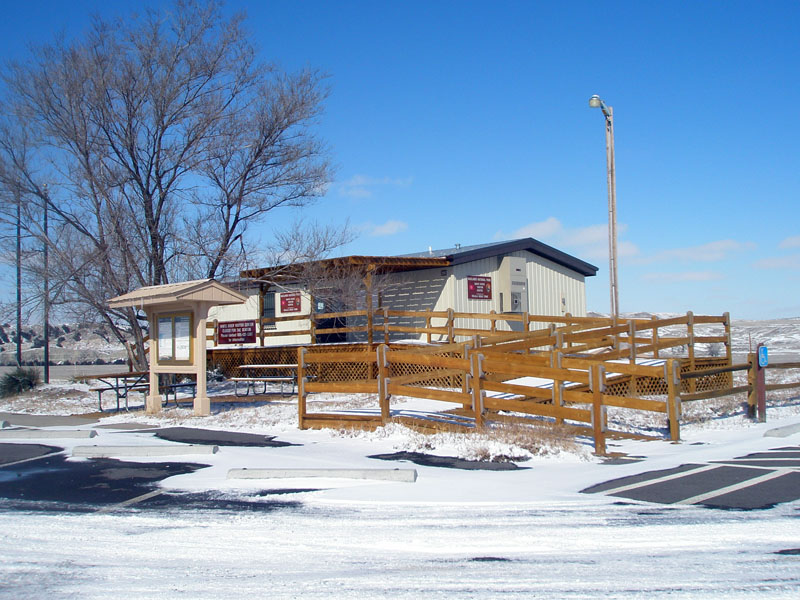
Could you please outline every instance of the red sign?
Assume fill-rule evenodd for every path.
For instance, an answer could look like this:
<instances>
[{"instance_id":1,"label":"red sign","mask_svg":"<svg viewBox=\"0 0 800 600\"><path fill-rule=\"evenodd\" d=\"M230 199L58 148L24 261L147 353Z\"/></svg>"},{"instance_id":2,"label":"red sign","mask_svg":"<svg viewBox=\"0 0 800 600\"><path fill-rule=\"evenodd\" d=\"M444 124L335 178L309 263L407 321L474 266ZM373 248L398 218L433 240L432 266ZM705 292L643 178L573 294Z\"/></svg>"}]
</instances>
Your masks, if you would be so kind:
<instances>
[{"instance_id":1,"label":"red sign","mask_svg":"<svg viewBox=\"0 0 800 600\"><path fill-rule=\"evenodd\" d=\"M467 276L468 290L468 299L491 300L492 297L491 277L475 276Z\"/></svg>"},{"instance_id":2,"label":"red sign","mask_svg":"<svg viewBox=\"0 0 800 600\"><path fill-rule=\"evenodd\" d=\"M301 312L301 295L299 291L295 292L280 293L280 303L281 313L292 313Z\"/></svg>"},{"instance_id":3,"label":"red sign","mask_svg":"<svg viewBox=\"0 0 800 600\"><path fill-rule=\"evenodd\" d=\"M218 322L218 344L242 344L255 343L256 339L256 324L255 320Z\"/></svg>"}]
</instances>

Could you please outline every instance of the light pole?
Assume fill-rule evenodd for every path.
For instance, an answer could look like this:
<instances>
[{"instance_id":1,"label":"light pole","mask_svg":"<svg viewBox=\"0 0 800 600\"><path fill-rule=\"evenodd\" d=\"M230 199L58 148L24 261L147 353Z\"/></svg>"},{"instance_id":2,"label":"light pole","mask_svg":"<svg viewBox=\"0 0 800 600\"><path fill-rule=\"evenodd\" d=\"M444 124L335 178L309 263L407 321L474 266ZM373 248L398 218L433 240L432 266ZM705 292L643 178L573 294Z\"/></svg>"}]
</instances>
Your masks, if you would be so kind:
<instances>
[{"instance_id":1,"label":"light pole","mask_svg":"<svg viewBox=\"0 0 800 600\"><path fill-rule=\"evenodd\" d=\"M589 107L602 109L605 121L607 165L609 228L609 256L610 278L610 293L611 313L614 318L619 318L619 302L617 268L617 239L616 216L616 193L615 170L614 141L613 107L609 106L597 95L593 95L589 100Z\"/></svg>"}]
</instances>

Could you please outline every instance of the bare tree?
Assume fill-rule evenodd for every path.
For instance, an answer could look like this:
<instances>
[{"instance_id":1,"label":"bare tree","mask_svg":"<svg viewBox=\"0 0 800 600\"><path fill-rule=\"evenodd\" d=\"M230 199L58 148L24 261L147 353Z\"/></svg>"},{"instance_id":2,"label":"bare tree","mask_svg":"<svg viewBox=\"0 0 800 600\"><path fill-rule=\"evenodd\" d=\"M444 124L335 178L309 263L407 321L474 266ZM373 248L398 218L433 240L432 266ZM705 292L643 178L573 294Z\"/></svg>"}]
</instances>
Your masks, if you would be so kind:
<instances>
[{"instance_id":1,"label":"bare tree","mask_svg":"<svg viewBox=\"0 0 800 600\"><path fill-rule=\"evenodd\" d=\"M142 286L164 284L176 278L212 277L231 273L247 263L247 227L281 207L305 207L323 192L332 175L325 147L312 132L328 92L322 75L312 70L288 74L258 60L241 16L225 19L218 4L185 0L162 12L150 11L111 23L96 17L85 36L70 43L62 39L34 50L28 61L9 64L2 72L4 87L0 115L0 185L23 198L30 212L44 201L51 212L50 250L54 301L90 309L108 323L121 341L131 333L138 344L143 340L142 315L133 309L110 311L105 304L106 299ZM3 206L1 218L10 218L10 207ZM42 237L33 225L28 234Z\"/></svg>"}]
</instances>

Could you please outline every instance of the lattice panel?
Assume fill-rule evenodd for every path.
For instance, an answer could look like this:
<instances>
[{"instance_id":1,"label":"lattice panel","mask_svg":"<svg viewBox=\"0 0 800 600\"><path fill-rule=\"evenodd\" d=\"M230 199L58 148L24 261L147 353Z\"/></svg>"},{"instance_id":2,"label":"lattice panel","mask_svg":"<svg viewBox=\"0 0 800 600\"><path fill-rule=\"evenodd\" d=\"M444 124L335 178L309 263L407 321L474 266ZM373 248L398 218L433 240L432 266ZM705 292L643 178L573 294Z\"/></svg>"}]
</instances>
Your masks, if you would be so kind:
<instances>
[{"instance_id":1,"label":"lattice panel","mask_svg":"<svg viewBox=\"0 0 800 600\"><path fill-rule=\"evenodd\" d=\"M218 368L225 377L233 377L239 375L238 366L246 364L297 364L297 347L267 347L265 348L223 349L209 350L207 358L209 369ZM273 370L272 375L277 374ZM287 375L292 374L288 370Z\"/></svg>"},{"instance_id":2,"label":"lattice panel","mask_svg":"<svg viewBox=\"0 0 800 600\"><path fill-rule=\"evenodd\" d=\"M681 385L681 393L692 393L691 382L694 381L694 392L702 392L730 388L732 387L732 373L722 373L713 375L695 378L692 380L682 380ZM695 360L695 370L712 369L728 366L727 360L723 357L719 358L703 358ZM684 373L691 371L688 360L682 362L680 370Z\"/></svg>"},{"instance_id":3,"label":"lattice panel","mask_svg":"<svg viewBox=\"0 0 800 600\"><path fill-rule=\"evenodd\" d=\"M461 388L463 384L463 375L445 375L418 382L410 383L408 385L417 387L440 388L446 389ZM389 377L395 377L407 375L415 375L427 373L433 373L442 369L424 365L402 363L391 363L389 371ZM452 357L460 356L453 353L440 353L435 356Z\"/></svg>"},{"instance_id":4,"label":"lattice panel","mask_svg":"<svg viewBox=\"0 0 800 600\"><path fill-rule=\"evenodd\" d=\"M377 375L377 370L374 363L347 363L328 362L310 364L307 371L309 375L314 376L318 382L331 383L371 379L375 379ZM307 347L307 353L363 352L369 348L366 344L337 344L335 345L319 345Z\"/></svg>"}]
</instances>

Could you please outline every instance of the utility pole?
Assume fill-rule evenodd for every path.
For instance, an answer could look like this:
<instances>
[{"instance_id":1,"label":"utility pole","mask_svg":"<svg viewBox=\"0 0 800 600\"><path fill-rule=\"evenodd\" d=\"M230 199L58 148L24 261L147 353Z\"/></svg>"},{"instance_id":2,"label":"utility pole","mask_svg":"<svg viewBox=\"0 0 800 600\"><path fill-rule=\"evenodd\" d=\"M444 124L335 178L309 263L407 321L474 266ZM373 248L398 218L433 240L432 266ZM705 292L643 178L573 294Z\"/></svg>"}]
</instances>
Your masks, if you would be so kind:
<instances>
[{"instance_id":1,"label":"utility pole","mask_svg":"<svg viewBox=\"0 0 800 600\"><path fill-rule=\"evenodd\" d=\"M21 304L22 300L21 293L21 199L18 189L15 193L16 205L16 276L17 280L16 299L16 314L17 322L16 345L16 361L19 368L22 364L22 339L21 335L22 321L22 313Z\"/></svg>"},{"instance_id":2,"label":"utility pole","mask_svg":"<svg viewBox=\"0 0 800 600\"><path fill-rule=\"evenodd\" d=\"M44 243L43 252L44 274L44 368L44 373L43 377L44 383L50 383L49 356L49 313L50 309L49 288L49 258L48 253L49 249L48 230L48 186L44 183L44 208L43 223Z\"/></svg>"},{"instance_id":3,"label":"utility pole","mask_svg":"<svg viewBox=\"0 0 800 600\"><path fill-rule=\"evenodd\" d=\"M607 170L608 204L609 238L610 296L611 317L619 318L619 298L617 268L617 228L616 205L616 184L614 138L614 131L613 108L609 106L597 95L593 95L589 100L589 106L593 108L601 108L605 119Z\"/></svg>"}]
</instances>

